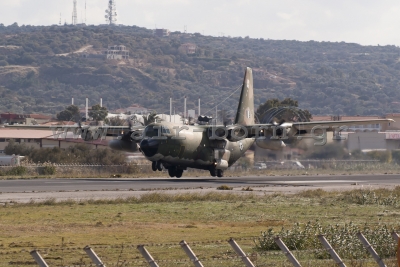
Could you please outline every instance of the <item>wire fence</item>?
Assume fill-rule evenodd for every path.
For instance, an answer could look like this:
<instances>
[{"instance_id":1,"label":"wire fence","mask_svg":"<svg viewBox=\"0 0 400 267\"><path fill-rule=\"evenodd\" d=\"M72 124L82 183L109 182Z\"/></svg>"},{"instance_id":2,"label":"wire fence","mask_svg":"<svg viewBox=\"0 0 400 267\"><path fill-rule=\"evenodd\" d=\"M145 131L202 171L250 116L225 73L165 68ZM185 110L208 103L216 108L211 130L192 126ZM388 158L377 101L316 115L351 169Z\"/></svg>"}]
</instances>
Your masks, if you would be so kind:
<instances>
[{"instance_id":1,"label":"wire fence","mask_svg":"<svg viewBox=\"0 0 400 267\"><path fill-rule=\"evenodd\" d=\"M55 247L46 247L38 248L26 247L11 251L0 251L0 266L121 266L149 266L153 267L164 266L217 266L226 267L244 266L248 267L257 266L261 267L266 266L307 266L311 267L318 266L339 266L343 267L350 266L400 266L395 255L399 248L399 236L395 231L391 234L394 242L392 242L393 252L390 256L380 256L361 232L355 234L365 250L364 257L354 258L343 258L336 252L339 248L330 244L325 235L314 236L320 243L320 249L289 250L284 241L278 236L274 236L275 243L279 246L279 250L262 250L254 248L254 242L257 237L250 237L225 240L216 240L196 242L164 243L134 244L104 245L96 244L84 247L78 246L74 247L63 244ZM315 257L323 253L327 253L330 257Z\"/></svg>"}]
</instances>

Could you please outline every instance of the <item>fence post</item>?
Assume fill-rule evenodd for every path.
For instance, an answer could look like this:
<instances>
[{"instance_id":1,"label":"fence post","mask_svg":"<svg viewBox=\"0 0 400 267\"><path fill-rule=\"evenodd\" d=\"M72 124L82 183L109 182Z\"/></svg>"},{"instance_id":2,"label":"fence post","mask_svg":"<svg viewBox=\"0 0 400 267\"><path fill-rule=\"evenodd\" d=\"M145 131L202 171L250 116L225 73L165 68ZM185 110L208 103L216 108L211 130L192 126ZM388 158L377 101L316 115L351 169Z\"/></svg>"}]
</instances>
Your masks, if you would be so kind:
<instances>
[{"instance_id":1,"label":"fence post","mask_svg":"<svg viewBox=\"0 0 400 267\"><path fill-rule=\"evenodd\" d=\"M246 267L255 267L253 263L250 260L246 254L239 246L234 240L235 239L231 238L228 241L228 242L232 247L236 253L240 256L243 262L245 263Z\"/></svg>"},{"instance_id":2,"label":"fence post","mask_svg":"<svg viewBox=\"0 0 400 267\"><path fill-rule=\"evenodd\" d=\"M391 232L393 233L391 234L396 243L396 255L398 266L400 266L400 244L399 239L400 239L399 235L395 232Z\"/></svg>"},{"instance_id":3,"label":"fence post","mask_svg":"<svg viewBox=\"0 0 400 267\"><path fill-rule=\"evenodd\" d=\"M277 237L275 237L274 240L279 247L284 253L285 255L288 259L293 265L295 267L301 267L300 263L297 260L284 243L280 238L279 236Z\"/></svg>"},{"instance_id":4,"label":"fence post","mask_svg":"<svg viewBox=\"0 0 400 267\"><path fill-rule=\"evenodd\" d=\"M187 241L183 240L179 243L182 248L189 257L192 262L193 262L196 267L203 267L202 263L199 260L189 246L186 242Z\"/></svg>"},{"instance_id":5,"label":"fence post","mask_svg":"<svg viewBox=\"0 0 400 267\"><path fill-rule=\"evenodd\" d=\"M396 232L392 232L392 234L391 234L397 245L399 242L399 236Z\"/></svg>"},{"instance_id":6,"label":"fence post","mask_svg":"<svg viewBox=\"0 0 400 267\"><path fill-rule=\"evenodd\" d=\"M105 267L105 266L101 260L93 250L90 246L86 246L85 248L84 246L84 250L90 258L94 264L98 267Z\"/></svg>"},{"instance_id":7,"label":"fence post","mask_svg":"<svg viewBox=\"0 0 400 267\"><path fill-rule=\"evenodd\" d=\"M324 235L318 235L318 238L319 240L325 248L332 258L336 263L338 265L341 267L346 267L346 265L345 265L340 257L333 248L330 244L326 239Z\"/></svg>"},{"instance_id":8,"label":"fence post","mask_svg":"<svg viewBox=\"0 0 400 267\"><path fill-rule=\"evenodd\" d=\"M47 263L46 263L37 250L34 250L30 252L30 253L36 262L40 267L48 267Z\"/></svg>"},{"instance_id":9,"label":"fence post","mask_svg":"<svg viewBox=\"0 0 400 267\"><path fill-rule=\"evenodd\" d=\"M387 267L379 256L371 245L361 232L360 232L356 234L358 235L357 236L360 240L364 246L373 257L380 267Z\"/></svg>"},{"instance_id":10,"label":"fence post","mask_svg":"<svg viewBox=\"0 0 400 267\"><path fill-rule=\"evenodd\" d=\"M138 245L137 248L142 255L148 263L149 263L150 267L159 267L150 254L146 249L144 246L145 245Z\"/></svg>"}]
</instances>

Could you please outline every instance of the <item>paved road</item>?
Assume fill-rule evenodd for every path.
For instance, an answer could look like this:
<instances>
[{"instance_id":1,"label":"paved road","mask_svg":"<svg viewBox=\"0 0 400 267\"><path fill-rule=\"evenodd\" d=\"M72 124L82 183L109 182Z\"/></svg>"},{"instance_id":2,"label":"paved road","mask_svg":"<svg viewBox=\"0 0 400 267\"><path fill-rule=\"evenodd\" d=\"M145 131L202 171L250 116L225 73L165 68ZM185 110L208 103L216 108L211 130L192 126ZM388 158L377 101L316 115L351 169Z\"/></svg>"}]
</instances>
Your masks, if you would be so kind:
<instances>
[{"instance_id":1,"label":"paved road","mask_svg":"<svg viewBox=\"0 0 400 267\"><path fill-rule=\"evenodd\" d=\"M319 188L332 187L339 188L357 184L358 185L388 187L400 185L400 175L335 175L323 176L271 176L212 178L205 177L193 178L183 178L179 179L173 178L166 178L128 179L124 178L108 179L41 179L19 180L0 180L0 192L5 193L32 192L95 191L104 191L129 190L140 191L152 189L182 189L211 188L215 188L221 185L228 185L235 188L244 187L281 186L288 187Z\"/></svg>"}]
</instances>

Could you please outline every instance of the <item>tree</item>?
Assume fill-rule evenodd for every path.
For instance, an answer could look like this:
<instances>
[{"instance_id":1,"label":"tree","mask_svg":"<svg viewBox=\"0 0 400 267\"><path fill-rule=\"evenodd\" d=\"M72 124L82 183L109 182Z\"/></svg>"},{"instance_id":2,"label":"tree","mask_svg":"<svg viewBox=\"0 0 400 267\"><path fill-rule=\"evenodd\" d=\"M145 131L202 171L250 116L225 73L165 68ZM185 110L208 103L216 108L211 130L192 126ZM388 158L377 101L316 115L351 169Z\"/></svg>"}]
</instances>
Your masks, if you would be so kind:
<instances>
[{"instance_id":1,"label":"tree","mask_svg":"<svg viewBox=\"0 0 400 267\"><path fill-rule=\"evenodd\" d=\"M108 114L107 108L106 107L102 107L98 104L93 106L92 107L92 108L90 112L89 111L89 116L93 118L93 120L97 121L104 121L106 118Z\"/></svg>"},{"instance_id":2,"label":"tree","mask_svg":"<svg viewBox=\"0 0 400 267\"><path fill-rule=\"evenodd\" d=\"M312 118L312 114L307 110L303 110L298 108L298 101L290 98L286 98L281 101L276 98L267 100L264 104L262 104L259 106L256 112L257 117L259 118L260 122L267 117L271 117L278 120L293 121L308 121ZM271 121L266 121L263 123L268 123Z\"/></svg>"},{"instance_id":3,"label":"tree","mask_svg":"<svg viewBox=\"0 0 400 267\"><path fill-rule=\"evenodd\" d=\"M70 105L63 111L62 111L56 115L57 119L60 121L78 121L80 118L80 114L78 106L74 105Z\"/></svg>"},{"instance_id":4,"label":"tree","mask_svg":"<svg viewBox=\"0 0 400 267\"><path fill-rule=\"evenodd\" d=\"M146 116L147 115L143 115L144 123L145 127L146 126L152 123L156 122L156 121L158 118L157 113L153 112L151 113L150 114Z\"/></svg>"},{"instance_id":5,"label":"tree","mask_svg":"<svg viewBox=\"0 0 400 267\"><path fill-rule=\"evenodd\" d=\"M123 126L127 124L127 121L118 117L110 117L112 118L107 118L105 119L105 123L109 124L107 125L116 126Z\"/></svg>"}]
</instances>

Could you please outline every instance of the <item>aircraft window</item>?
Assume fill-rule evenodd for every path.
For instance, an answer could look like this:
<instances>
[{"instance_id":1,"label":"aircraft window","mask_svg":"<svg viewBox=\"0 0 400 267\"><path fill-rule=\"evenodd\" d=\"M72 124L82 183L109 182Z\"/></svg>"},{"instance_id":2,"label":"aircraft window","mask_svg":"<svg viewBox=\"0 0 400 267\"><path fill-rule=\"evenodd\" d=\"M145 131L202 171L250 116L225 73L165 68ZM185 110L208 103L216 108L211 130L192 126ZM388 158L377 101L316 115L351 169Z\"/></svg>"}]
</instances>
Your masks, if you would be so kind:
<instances>
[{"instance_id":1,"label":"aircraft window","mask_svg":"<svg viewBox=\"0 0 400 267\"><path fill-rule=\"evenodd\" d=\"M170 131L167 127L163 126L162 127L162 133L165 134L170 134Z\"/></svg>"},{"instance_id":2,"label":"aircraft window","mask_svg":"<svg viewBox=\"0 0 400 267\"><path fill-rule=\"evenodd\" d=\"M145 130L145 132L144 136L149 137L159 136L158 135L158 129L159 131L158 127L148 126L147 126Z\"/></svg>"}]
</instances>

